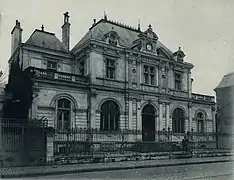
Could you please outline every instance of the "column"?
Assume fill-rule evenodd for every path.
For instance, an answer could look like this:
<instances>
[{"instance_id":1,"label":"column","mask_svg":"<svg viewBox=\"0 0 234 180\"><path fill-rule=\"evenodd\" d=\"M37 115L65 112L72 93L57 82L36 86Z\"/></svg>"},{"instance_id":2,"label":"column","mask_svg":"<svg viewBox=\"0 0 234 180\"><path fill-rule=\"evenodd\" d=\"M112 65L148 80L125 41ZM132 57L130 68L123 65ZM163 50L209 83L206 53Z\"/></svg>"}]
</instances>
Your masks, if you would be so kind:
<instances>
[{"instance_id":1,"label":"column","mask_svg":"<svg viewBox=\"0 0 234 180\"><path fill-rule=\"evenodd\" d=\"M133 129L133 125L132 120L133 122L133 115L132 117L133 112L132 114L133 108L133 106L132 99L129 99L128 115L128 129L131 130Z\"/></svg>"},{"instance_id":2,"label":"column","mask_svg":"<svg viewBox=\"0 0 234 180\"><path fill-rule=\"evenodd\" d=\"M192 109L192 104L190 101L188 104L188 131L191 131L192 127L192 112L191 107Z\"/></svg>"},{"instance_id":3,"label":"column","mask_svg":"<svg viewBox=\"0 0 234 180\"><path fill-rule=\"evenodd\" d=\"M141 104L140 100L137 100L137 130L140 130L142 132L142 124L141 109ZM137 140L140 141L142 140L142 133L140 133L137 135Z\"/></svg>"},{"instance_id":4,"label":"column","mask_svg":"<svg viewBox=\"0 0 234 180\"><path fill-rule=\"evenodd\" d=\"M141 64L140 62L136 62L137 64L137 77L138 75L137 80L137 87L138 89L142 86L139 85L142 83L142 77Z\"/></svg>"},{"instance_id":5,"label":"column","mask_svg":"<svg viewBox=\"0 0 234 180\"><path fill-rule=\"evenodd\" d=\"M170 92L169 91L169 67L167 66L166 65L165 70L166 84L166 93Z\"/></svg>"},{"instance_id":6,"label":"column","mask_svg":"<svg viewBox=\"0 0 234 180\"><path fill-rule=\"evenodd\" d=\"M216 112L215 106L212 106L212 132L215 133L216 131L216 120L215 116Z\"/></svg>"},{"instance_id":7,"label":"column","mask_svg":"<svg viewBox=\"0 0 234 180\"><path fill-rule=\"evenodd\" d=\"M137 130L142 130L142 120L141 113L141 109L140 106L141 108L141 104L140 100L137 100Z\"/></svg>"},{"instance_id":8,"label":"column","mask_svg":"<svg viewBox=\"0 0 234 180\"><path fill-rule=\"evenodd\" d=\"M166 104L166 121L165 126L167 130L169 126L170 116L170 104L168 101Z\"/></svg>"},{"instance_id":9,"label":"column","mask_svg":"<svg viewBox=\"0 0 234 180\"><path fill-rule=\"evenodd\" d=\"M160 76L162 76L161 72L161 68L162 68L161 64L159 64L158 69L158 82L159 82L158 86L159 88L159 92L161 92L162 81L162 77ZM161 63L161 62L160 61L160 63Z\"/></svg>"},{"instance_id":10,"label":"column","mask_svg":"<svg viewBox=\"0 0 234 180\"><path fill-rule=\"evenodd\" d=\"M127 61L128 65L128 69L126 69L126 72L128 72L128 84L129 88L132 88L132 84L133 80L131 79L133 79L132 75L133 77L132 72L132 64L131 60L128 59L128 63Z\"/></svg>"},{"instance_id":11,"label":"column","mask_svg":"<svg viewBox=\"0 0 234 180\"><path fill-rule=\"evenodd\" d=\"M163 111L162 102L159 102L159 115L158 126L158 130L161 130L161 123L163 119Z\"/></svg>"},{"instance_id":12,"label":"column","mask_svg":"<svg viewBox=\"0 0 234 180\"><path fill-rule=\"evenodd\" d=\"M192 72L188 71L188 76L187 74L188 82L187 80L188 86L188 97L191 98L192 96L192 86L191 73Z\"/></svg>"}]
</instances>

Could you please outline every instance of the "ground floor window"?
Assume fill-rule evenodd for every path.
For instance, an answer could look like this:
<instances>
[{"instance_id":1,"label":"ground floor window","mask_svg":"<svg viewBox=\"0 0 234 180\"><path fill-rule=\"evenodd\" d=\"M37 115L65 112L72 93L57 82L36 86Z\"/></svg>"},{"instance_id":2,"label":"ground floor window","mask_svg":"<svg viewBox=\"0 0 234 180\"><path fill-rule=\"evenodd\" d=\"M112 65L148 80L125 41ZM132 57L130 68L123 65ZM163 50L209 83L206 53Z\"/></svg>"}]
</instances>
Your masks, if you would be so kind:
<instances>
[{"instance_id":1,"label":"ground floor window","mask_svg":"<svg viewBox=\"0 0 234 180\"><path fill-rule=\"evenodd\" d=\"M71 117L71 103L68 99L62 98L64 99L59 99L57 102L57 130L64 131L66 131L70 129Z\"/></svg>"},{"instance_id":2,"label":"ground floor window","mask_svg":"<svg viewBox=\"0 0 234 180\"><path fill-rule=\"evenodd\" d=\"M101 108L101 114L100 125L100 129L104 131L115 131L119 129L120 113L119 107L117 103L113 101L109 100L105 102L104 102Z\"/></svg>"},{"instance_id":3,"label":"ground floor window","mask_svg":"<svg viewBox=\"0 0 234 180\"><path fill-rule=\"evenodd\" d=\"M173 111L172 122L172 131L176 133L185 133L185 119L184 112L181 108L177 108Z\"/></svg>"}]
</instances>

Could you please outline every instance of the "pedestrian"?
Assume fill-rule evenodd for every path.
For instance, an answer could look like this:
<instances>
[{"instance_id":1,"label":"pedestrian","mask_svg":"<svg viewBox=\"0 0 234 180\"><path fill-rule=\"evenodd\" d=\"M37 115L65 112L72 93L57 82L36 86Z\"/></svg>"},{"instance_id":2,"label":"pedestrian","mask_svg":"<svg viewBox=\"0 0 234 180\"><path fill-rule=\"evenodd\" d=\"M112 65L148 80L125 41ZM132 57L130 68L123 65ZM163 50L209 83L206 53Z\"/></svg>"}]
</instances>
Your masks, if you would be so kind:
<instances>
[{"instance_id":1,"label":"pedestrian","mask_svg":"<svg viewBox=\"0 0 234 180\"><path fill-rule=\"evenodd\" d=\"M182 148L184 154L186 150L186 137L185 135L182 141Z\"/></svg>"},{"instance_id":2,"label":"pedestrian","mask_svg":"<svg viewBox=\"0 0 234 180\"><path fill-rule=\"evenodd\" d=\"M185 151L187 154L188 150L189 142L188 138L185 137Z\"/></svg>"}]
</instances>

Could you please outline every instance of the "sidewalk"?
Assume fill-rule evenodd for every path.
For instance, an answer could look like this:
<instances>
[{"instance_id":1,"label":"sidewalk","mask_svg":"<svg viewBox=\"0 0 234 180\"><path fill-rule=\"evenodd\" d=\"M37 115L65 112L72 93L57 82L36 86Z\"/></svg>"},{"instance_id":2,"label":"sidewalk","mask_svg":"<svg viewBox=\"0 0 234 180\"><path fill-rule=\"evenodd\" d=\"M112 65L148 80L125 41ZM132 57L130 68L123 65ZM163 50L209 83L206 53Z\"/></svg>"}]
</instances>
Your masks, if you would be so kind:
<instances>
[{"instance_id":1,"label":"sidewalk","mask_svg":"<svg viewBox=\"0 0 234 180\"><path fill-rule=\"evenodd\" d=\"M229 162L234 160L233 157L227 156L225 157L200 158L182 159L175 159L155 160L133 161L119 162L101 163L85 164L63 165L44 166L30 167L22 167L4 168L0 169L1 176L0 177L3 178L11 178L30 177L37 176L54 175L70 173L94 172L97 171L119 170L124 169L146 168L157 167L173 166L186 165L199 164L210 163L225 162Z\"/></svg>"}]
</instances>

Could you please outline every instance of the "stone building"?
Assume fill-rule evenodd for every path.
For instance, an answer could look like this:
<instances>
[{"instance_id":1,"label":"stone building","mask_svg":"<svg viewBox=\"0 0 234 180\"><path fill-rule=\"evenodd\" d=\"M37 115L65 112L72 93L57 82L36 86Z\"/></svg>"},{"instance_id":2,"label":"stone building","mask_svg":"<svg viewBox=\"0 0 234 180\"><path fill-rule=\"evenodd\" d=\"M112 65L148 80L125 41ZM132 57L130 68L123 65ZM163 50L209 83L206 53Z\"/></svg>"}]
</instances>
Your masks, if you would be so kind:
<instances>
[{"instance_id":1,"label":"stone building","mask_svg":"<svg viewBox=\"0 0 234 180\"><path fill-rule=\"evenodd\" d=\"M225 134L232 135L233 133L234 108L233 104L234 100L234 93L233 95L234 89L234 72L224 75L221 81L215 89L216 94L217 108L217 132L221 134ZM228 137L230 138L221 138L219 141L219 146L224 146L231 147L233 143L233 138Z\"/></svg>"},{"instance_id":2,"label":"stone building","mask_svg":"<svg viewBox=\"0 0 234 180\"><path fill-rule=\"evenodd\" d=\"M57 38L54 33L48 32L42 27L34 31L25 43L21 42L22 29L18 20L12 32L12 53L8 64L16 63L22 71L32 71L36 74L33 80L33 100L27 117L34 119L47 118L50 126L57 130L64 131L73 128L95 128L105 131L113 131L121 129L138 129L143 131L140 139L146 141L156 139L151 133L144 133L171 128L174 133L183 134L192 129L197 132L215 132L215 104L213 96L192 93L192 86L191 71L194 65L184 61L186 55L180 48L174 52L164 46L150 24L146 30L141 29L140 25L136 28L109 20L106 16L92 25L84 37L70 50L70 29L69 14L65 13L62 28L62 42Z\"/></svg>"}]
</instances>

